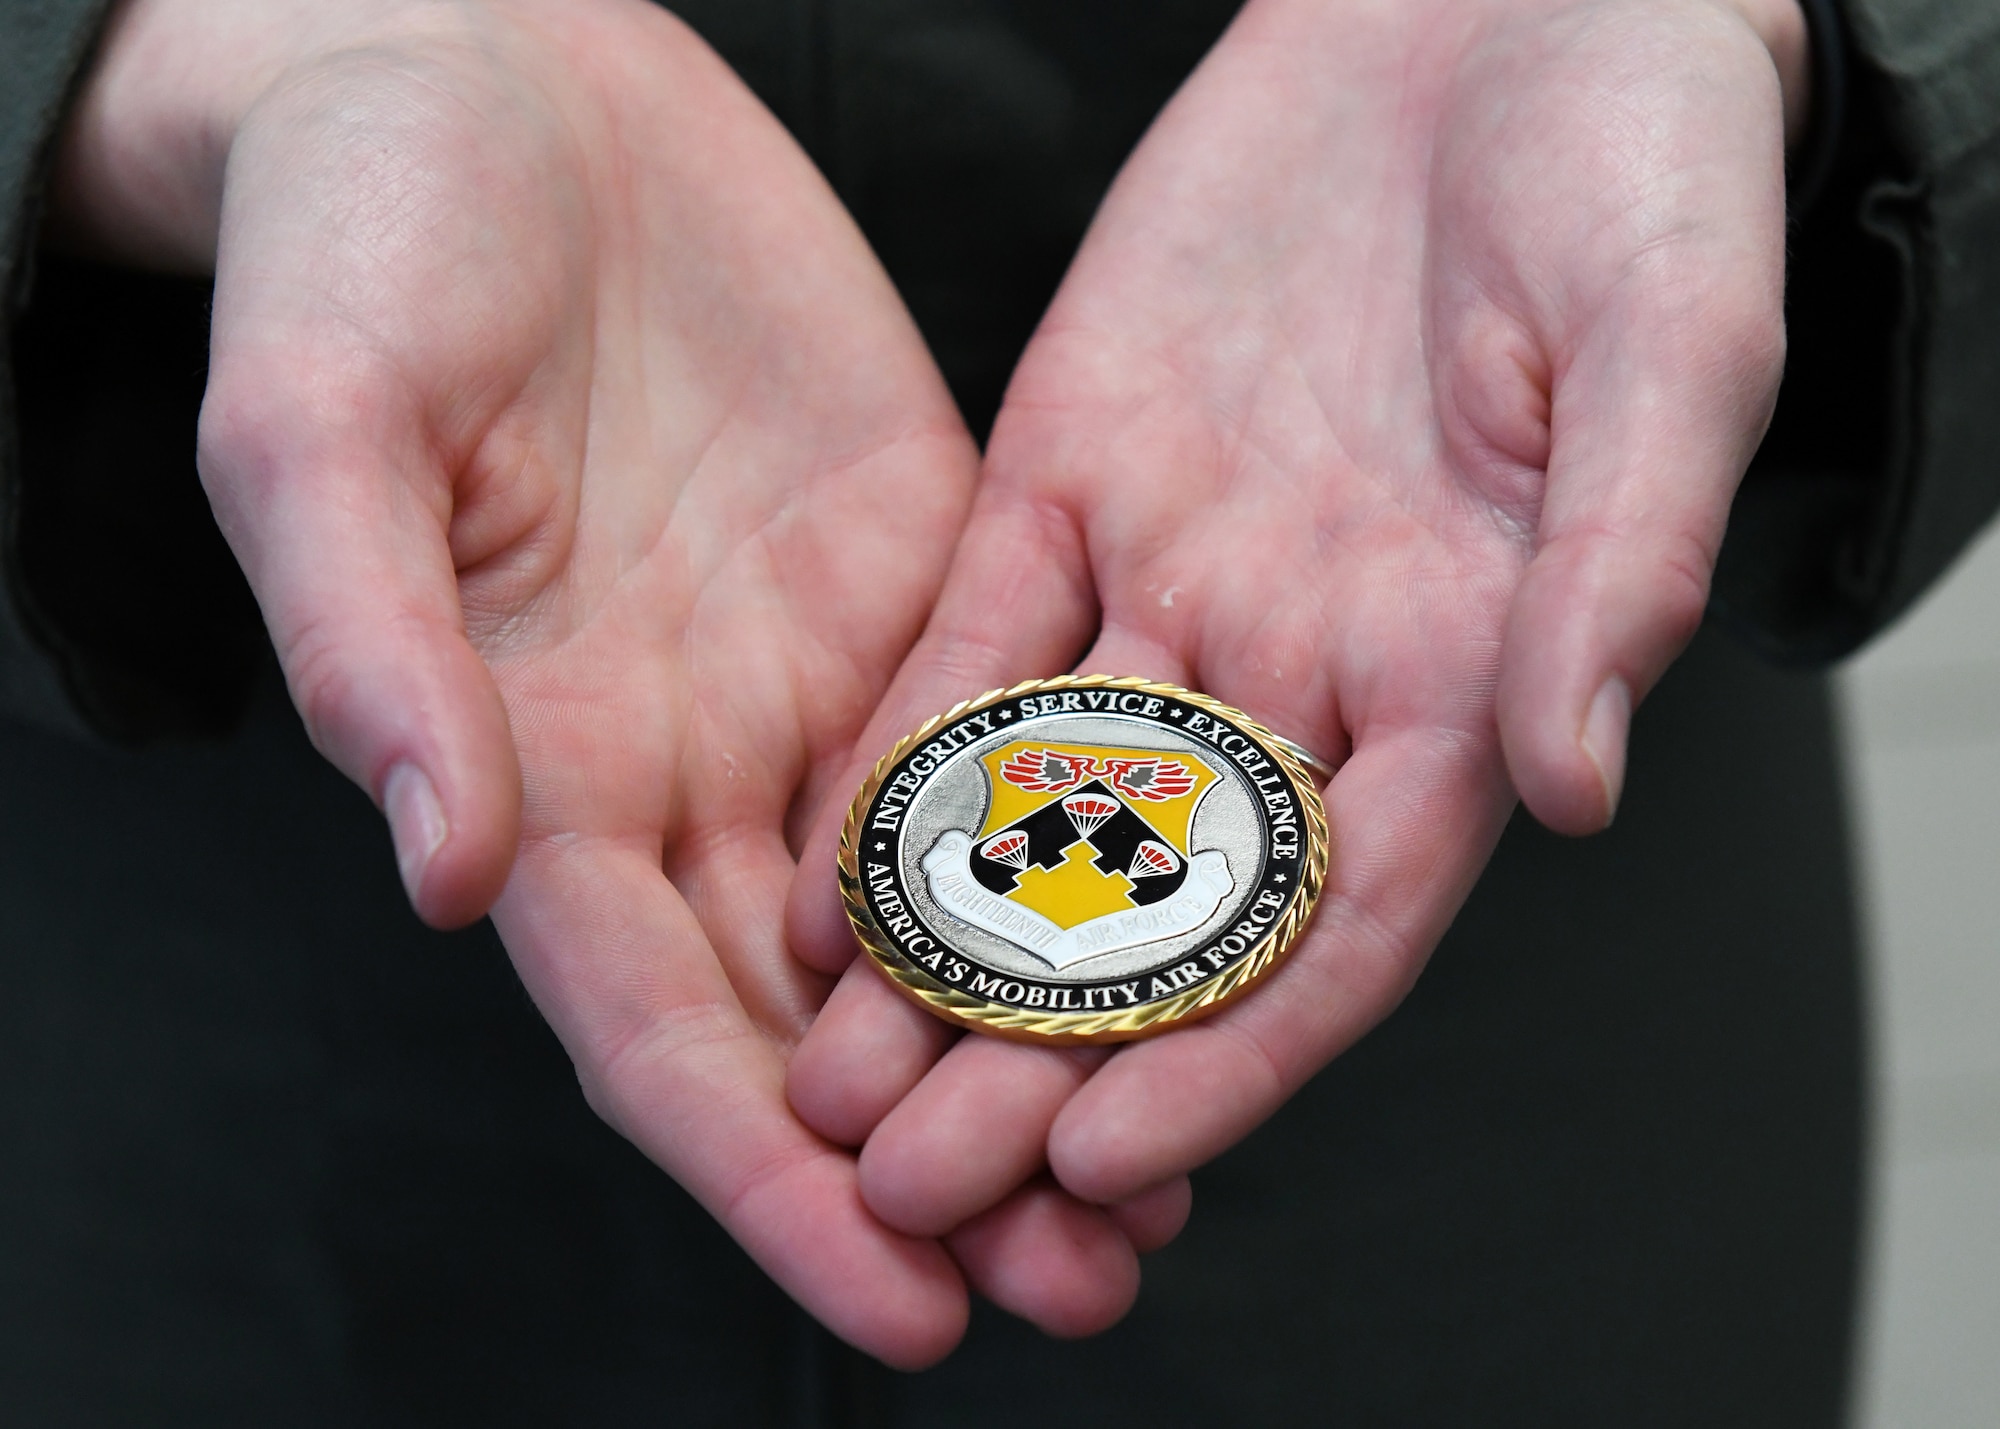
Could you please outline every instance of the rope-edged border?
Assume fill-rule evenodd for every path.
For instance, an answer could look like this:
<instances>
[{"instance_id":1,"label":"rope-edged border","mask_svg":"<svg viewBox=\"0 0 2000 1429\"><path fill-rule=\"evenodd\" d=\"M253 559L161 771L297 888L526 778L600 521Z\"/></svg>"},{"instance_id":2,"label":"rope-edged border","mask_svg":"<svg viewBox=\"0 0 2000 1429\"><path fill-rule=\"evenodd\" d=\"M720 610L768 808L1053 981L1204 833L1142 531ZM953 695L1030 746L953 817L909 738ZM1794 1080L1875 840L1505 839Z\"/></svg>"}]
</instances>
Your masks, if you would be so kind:
<instances>
[{"instance_id":1,"label":"rope-edged border","mask_svg":"<svg viewBox=\"0 0 2000 1429\"><path fill-rule=\"evenodd\" d=\"M838 859L841 891L851 925L872 959L900 992L945 1019L1005 1038L1044 1045L1107 1043L1136 1039L1211 1014L1239 996L1284 959L1310 919L1324 884L1330 857L1330 838L1323 800L1313 771L1292 745L1240 711L1200 693L1143 678L1084 675L1031 680L966 700L926 722L880 758L850 808L841 836ZM876 926L863 891L858 854L861 823L888 771L939 728L969 714L1025 695L1082 688L1133 691L1190 704L1241 728L1288 775L1305 811L1306 851L1297 886L1284 914L1264 937L1224 974L1173 997L1117 1011L1042 1013L989 1002L944 982L902 956Z\"/></svg>"}]
</instances>

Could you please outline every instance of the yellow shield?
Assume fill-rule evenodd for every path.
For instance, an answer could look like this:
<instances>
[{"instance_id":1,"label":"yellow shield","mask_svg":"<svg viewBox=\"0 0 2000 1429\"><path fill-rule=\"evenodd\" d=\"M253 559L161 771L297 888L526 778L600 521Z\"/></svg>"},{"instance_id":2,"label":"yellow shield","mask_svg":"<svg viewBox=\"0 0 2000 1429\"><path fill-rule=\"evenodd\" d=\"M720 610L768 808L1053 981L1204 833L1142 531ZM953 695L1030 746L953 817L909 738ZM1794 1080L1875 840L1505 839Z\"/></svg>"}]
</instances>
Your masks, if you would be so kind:
<instances>
[{"instance_id":1,"label":"yellow shield","mask_svg":"<svg viewBox=\"0 0 2000 1429\"><path fill-rule=\"evenodd\" d=\"M1003 894L1066 930L1100 916L1139 907L1132 873L1102 868L1103 851L1091 837L1106 819L1135 817L1152 837L1171 848L1183 863L1190 855L1190 825L1202 797L1220 776L1196 756L1180 752L1022 740L1011 742L982 756L992 798L979 838L982 850L997 836L1027 824L1058 801L1072 800L1082 811L1068 815L1076 837L1062 849L1062 862L1052 869L1041 864L1021 865L1011 890ZM1130 842L1132 825L1124 824L1123 840Z\"/></svg>"}]
</instances>

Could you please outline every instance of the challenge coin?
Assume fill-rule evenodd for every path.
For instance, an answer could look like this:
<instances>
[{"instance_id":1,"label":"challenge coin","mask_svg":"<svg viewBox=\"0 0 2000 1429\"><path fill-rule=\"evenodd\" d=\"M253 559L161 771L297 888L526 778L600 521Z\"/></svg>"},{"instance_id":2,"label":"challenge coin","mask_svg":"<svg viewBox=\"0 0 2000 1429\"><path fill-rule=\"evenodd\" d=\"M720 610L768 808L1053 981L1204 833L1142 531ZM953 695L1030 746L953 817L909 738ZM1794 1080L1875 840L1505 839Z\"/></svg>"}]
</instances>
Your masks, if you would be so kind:
<instances>
[{"instance_id":1,"label":"challenge coin","mask_svg":"<svg viewBox=\"0 0 2000 1429\"><path fill-rule=\"evenodd\" d=\"M1040 1043L1112 1042L1152 1035L1213 1012L1251 989L1280 963L1307 923L1327 873L1329 839L1324 807L1306 752L1204 694L1134 678L1083 676L1029 682L961 704L904 738L876 766L850 809L838 855L845 906L863 946L897 988L936 1014L982 1032Z\"/></svg>"}]
</instances>

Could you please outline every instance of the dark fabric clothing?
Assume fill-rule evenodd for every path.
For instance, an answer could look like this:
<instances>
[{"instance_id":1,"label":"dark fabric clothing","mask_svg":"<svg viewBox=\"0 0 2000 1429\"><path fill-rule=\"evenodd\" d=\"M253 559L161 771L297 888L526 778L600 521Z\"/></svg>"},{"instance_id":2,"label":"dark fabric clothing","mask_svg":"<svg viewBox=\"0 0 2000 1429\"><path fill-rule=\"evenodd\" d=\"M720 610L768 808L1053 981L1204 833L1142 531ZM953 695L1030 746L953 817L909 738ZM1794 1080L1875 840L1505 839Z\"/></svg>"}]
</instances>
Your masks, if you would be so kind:
<instances>
[{"instance_id":1,"label":"dark fabric clothing","mask_svg":"<svg viewBox=\"0 0 2000 1429\"><path fill-rule=\"evenodd\" d=\"M1849 63L1845 29L1836 0L1799 0L1809 39L1810 110L1806 130L1786 157L1788 204L1794 222L1804 218L1815 205L1840 154L1840 140L1847 127L1847 87Z\"/></svg>"},{"instance_id":2,"label":"dark fabric clothing","mask_svg":"<svg viewBox=\"0 0 2000 1429\"><path fill-rule=\"evenodd\" d=\"M276 679L266 679L245 727L227 742L177 744L139 755L13 726L0 731L0 1423L25 1429L203 1426L813 1425L817 1340L808 1323L690 1199L585 1110L564 1054L529 1004L488 927L448 938L410 917L372 806L309 747Z\"/></svg>"},{"instance_id":3,"label":"dark fabric clothing","mask_svg":"<svg viewBox=\"0 0 2000 1429\"><path fill-rule=\"evenodd\" d=\"M1065 1345L987 1313L957 1355L925 1375L890 1376L817 1333L686 1196L595 1120L489 930L438 936L408 915L374 810L308 747L274 679L231 740L128 753L15 726L0 734L0 1420L23 1429L271 1426L889 1426L901 1429L1368 1426L1821 1429L1838 1424L1851 1313L1860 1148L1857 967L1823 683L1761 668L1728 641L1705 636L1641 711L1625 814L1603 839L1568 843L1521 819L1407 1005L1247 1142L1195 1178L1196 1216L1182 1240L1151 1259L1131 1319L1099 1340Z\"/></svg>"},{"instance_id":4,"label":"dark fabric clothing","mask_svg":"<svg viewBox=\"0 0 2000 1429\"><path fill-rule=\"evenodd\" d=\"M1768 669L1710 631L1640 712L1621 822L1603 839L1571 844L1519 820L1408 1004L1248 1142L1197 1177L1194 1225L1153 1261L1131 1320L1097 1341L1059 1346L992 1314L944 1367L915 1377L877 1372L817 1333L674 1187L592 1119L488 930L431 935L406 912L376 815L304 743L189 469L205 300L199 287L48 265L6 338L19 420L0 434L9 605L1 620L0 847L0 1417L25 1424L678 1425L1834 1425L1844 1385L1860 1190L1861 1044L1857 959L1825 685ZM1996 8L1959 0L1851 0L1851 99L1824 189L1795 232L1791 365L1773 434L1739 503L1718 585L1718 618L1794 659L1835 655L1892 616L1945 565L1995 503L1997 267ZM978 430L1119 162L1231 13L1221 0L703 0L679 6L802 139L875 243ZM34 177L96 6L0 0L0 53L33 53L0 111L0 198L10 198L9 294L22 297ZM82 723L151 748L119 749L74 737Z\"/></svg>"},{"instance_id":5,"label":"dark fabric clothing","mask_svg":"<svg viewBox=\"0 0 2000 1429\"><path fill-rule=\"evenodd\" d=\"M20 566L22 476L16 426L21 408L14 381L12 328L33 280L34 253L50 151L70 90L89 52L109 0L10 0L0 6L0 53L8 70L0 89L0 475L0 712L81 734L85 724L67 698L48 644L52 634L39 629Z\"/></svg>"},{"instance_id":6,"label":"dark fabric clothing","mask_svg":"<svg viewBox=\"0 0 2000 1429\"><path fill-rule=\"evenodd\" d=\"M2000 263L2000 5L1983 0L1842 0L1849 62L1840 139L1823 189L1795 231L1788 286L1789 360L1778 413L1736 503L1715 586L1715 607L1765 652L1792 661L1823 661L1846 653L1901 613L1945 570L2000 504Z\"/></svg>"}]
</instances>

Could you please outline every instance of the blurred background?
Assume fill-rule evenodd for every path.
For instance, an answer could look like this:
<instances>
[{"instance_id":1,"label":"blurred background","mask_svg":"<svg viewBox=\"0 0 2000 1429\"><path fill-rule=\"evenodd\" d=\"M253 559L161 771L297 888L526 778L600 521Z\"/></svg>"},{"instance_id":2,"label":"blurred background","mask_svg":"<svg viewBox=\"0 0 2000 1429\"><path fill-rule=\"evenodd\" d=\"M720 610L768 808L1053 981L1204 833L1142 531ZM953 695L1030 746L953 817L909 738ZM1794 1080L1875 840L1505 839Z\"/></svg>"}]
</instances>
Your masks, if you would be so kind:
<instances>
[{"instance_id":1,"label":"blurred background","mask_svg":"<svg viewBox=\"0 0 2000 1429\"><path fill-rule=\"evenodd\" d=\"M1875 1126L1871 1225L1865 1258L1856 1429L1987 1429L2000 1422L2000 527L1995 527L1916 611L1841 672L1840 691L1873 1003Z\"/></svg>"}]
</instances>

